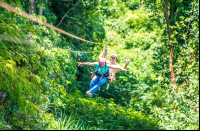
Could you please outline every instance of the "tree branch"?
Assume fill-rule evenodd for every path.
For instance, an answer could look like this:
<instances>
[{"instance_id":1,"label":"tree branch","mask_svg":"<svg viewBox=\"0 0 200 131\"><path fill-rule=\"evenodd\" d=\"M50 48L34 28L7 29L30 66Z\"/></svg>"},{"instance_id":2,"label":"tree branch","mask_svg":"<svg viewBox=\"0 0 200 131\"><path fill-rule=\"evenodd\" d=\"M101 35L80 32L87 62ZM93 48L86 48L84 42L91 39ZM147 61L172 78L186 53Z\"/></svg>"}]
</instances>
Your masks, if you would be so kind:
<instances>
[{"instance_id":1,"label":"tree branch","mask_svg":"<svg viewBox=\"0 0 200 131\"><path fill-rule=\"evenodd\" d=\"M73 6L72 6L62 18L58 25L55 27L58 27L62 22L67 14L77 5L82 1L80 0Z\"/></svg>"}]
</instances>

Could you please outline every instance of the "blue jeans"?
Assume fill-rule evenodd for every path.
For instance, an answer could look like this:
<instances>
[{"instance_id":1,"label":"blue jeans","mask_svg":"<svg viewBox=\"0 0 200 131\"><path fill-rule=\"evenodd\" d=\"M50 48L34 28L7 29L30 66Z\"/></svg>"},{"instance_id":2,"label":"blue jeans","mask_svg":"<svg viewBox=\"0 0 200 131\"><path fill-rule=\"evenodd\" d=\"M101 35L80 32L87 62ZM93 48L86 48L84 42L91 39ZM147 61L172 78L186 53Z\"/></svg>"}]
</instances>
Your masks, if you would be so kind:
<instances>
[{"instance_id":1,"label":"blue jeans","mask_svg":"<svg viewBox=\"0 0 200 131\"><path fill-rule=\"evenodd\" d=\"M99 80L101 76L97 75L95 75L92 79L90 83L89 91L90 91L92 95L98 90L101 85L107 82L107 78L103 76L101 79L102 80Z\"/></svg>"}]
</instances>

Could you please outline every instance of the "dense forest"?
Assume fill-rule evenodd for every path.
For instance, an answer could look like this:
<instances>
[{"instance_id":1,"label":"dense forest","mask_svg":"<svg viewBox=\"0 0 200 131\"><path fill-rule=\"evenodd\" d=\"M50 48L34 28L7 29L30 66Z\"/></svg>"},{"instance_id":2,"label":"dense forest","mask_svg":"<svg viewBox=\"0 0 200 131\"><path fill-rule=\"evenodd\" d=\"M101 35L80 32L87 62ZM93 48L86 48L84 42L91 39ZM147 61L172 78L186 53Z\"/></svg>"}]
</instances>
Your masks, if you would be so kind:
<instances>
[{"instance_id":1,"label":"dense forest","mask_svg":"<svg viewBox=\"0 0 200 131\"><path fill-rule=\"evenodd\" d=\"M0 0L0 130L7 130L121 130L199 130L199 0ZM94 62L98 61L98 57L105 47L105 43L108 43L106 60L110 60L110 55L114 53L118 55L117 62L122 68L125 64L128 57L130 61L126 71L116 72L116 83L108 82L102 85L100 89L90 98L86 93L90 85L91 77L90 72L96 69L91 66L78 66L76 62ZM18 14L6 8L4 3L9 4L19 11L28 13L34 20L24 17L22 13ZM66 32L78 37L78 38L68 35L47 26L42 23L47 23Z\"/></svg>"}]
</instances>

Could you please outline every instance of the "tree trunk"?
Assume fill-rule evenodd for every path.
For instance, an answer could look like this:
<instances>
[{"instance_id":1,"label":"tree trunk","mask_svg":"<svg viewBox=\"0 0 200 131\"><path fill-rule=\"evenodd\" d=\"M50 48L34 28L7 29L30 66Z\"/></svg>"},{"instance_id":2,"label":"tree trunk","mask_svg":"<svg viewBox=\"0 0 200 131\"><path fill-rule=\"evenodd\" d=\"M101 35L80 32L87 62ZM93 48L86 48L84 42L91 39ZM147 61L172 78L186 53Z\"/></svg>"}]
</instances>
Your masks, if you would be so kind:
<instances>
[{"instance_id":1,"label":"tree trunk","mask_svg":"<svg viewBox=\"0 0 200 131\"><path fill-rule=\"evenodd\" d=\"M39 15L41 15L42 17L43 11L43 7L40 7L39 11Z\"/></svg>"},{"instance_id":2,"label":"tree trunk","mask_svg":"<svg viewBox=\"0 0 200 131\"><path fill-rule=\"evenodd\" d=\"M143 4L144 3L143 0L140 0L139 5L139 9Z\"/></svg>"},{"instance_id":3,"label":"tree trunk","mask_svg":"<svg viewBox=\"0 0 200 131\"><path fill-rule=\"evenodd\" d=\"M142 6L144 2L145 1L141 0L140 5Z\"/></svg>"},{"instance_id":4,"label":"tree trunk","mask_svg":"<svg viewBox=\"0 0 200 131\"><path fill-rule=\"evenodd\" d=\"M44 5L43 0L41 4L40 2L39 11L39 15L42 16L43 14L43 10L45 6ZM39 24L40 26L42 25L40 24Z\"/></svg>"},{"instance_id":5,"label":"tree trunk","mask_svg":"<svg viewBox=\"0 0 200 131\"><path fill-rule=\"evenodd\" d=\"M170 6L170 18L171 22L169 21L168 10L169 4L168 0L165 0L165 2L163 6L164 6L164 13L167 25L169 40L170 53L169 58L169 68L171 83L172 85L176 85L176 79L174 70L173 66L174 62L174 46L172 42L171 42L172 40L171 35L172 37L173 31L170 27L170 24L173 24L173 19L175 8L172 6Z\"/></svg>"},{"instance_id":6,"label":"tree trunk","mask_svg":"<svg viewBox=\"0 0 200 131\"><path fill-rule=\"evenodd\" d=\"M29 0L29 14L34 14L36 12L35 5L35 0ZM33 24L33 21L30 22Z\"/></svg>"}]
</instances>

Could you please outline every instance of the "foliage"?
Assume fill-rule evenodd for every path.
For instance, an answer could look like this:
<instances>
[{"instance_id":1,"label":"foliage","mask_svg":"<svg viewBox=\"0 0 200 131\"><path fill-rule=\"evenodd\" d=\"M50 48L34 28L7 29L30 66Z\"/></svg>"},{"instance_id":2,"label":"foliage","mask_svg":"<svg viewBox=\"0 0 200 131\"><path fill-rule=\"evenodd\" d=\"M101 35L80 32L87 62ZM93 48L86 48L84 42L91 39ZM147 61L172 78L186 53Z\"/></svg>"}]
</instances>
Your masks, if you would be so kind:
<instances>
[{"instance_id":1,"label":"foliage","mask_svg":"<svg viewBox=\"0 0 200 131\"><path fill-rule=\"evenodd\" d=\"M65 18L58 27L70 33L85 39L99 43L95 44L87 43L59 33L54 30L40 25L36 23L32 25L29 20L4 9L0 7L0 38L7 38L7 40L0 39L0 129L27 129L31 130L36 129L59 129L64 130L68 129L87 130L125 130L130 129L137 130L174 129L182 130L184 129L195 130L199 129L199 25L199 1L177 1L177 10L175 14L176 25L173 27L174 31L173 35L175 48L174 65L177 85L175 87L170 84L169 63L169 52L166 22L163 11L163 1L157 0L140 1L138 0L85 0L73 7L78 0L71 2L66 2L54 0L49 1L45 0L36 2L36 12L35 17L42 17L43 20L55 26L60 22L64 15ZM114 83L107 83L101 86L101 89L94 94L92 98L87 97L85 93L88 89L90 82L90 76L89 72L95 69L89 66L77 67L76 61L97 61L98 53L81 53L81 51L103 51L104 43L108 42L108 50L107 59L115 52L118 56L117 63L123 67L125 63L126 58L130 58L130 63L127 68L128 72L116 72L117 81ZM6 2L14 6L23 11L29 12L29 2L18 0L14 1L4 0ZM40 8L43 8L43 16L37 15ZM77 49L80 53L69 52ZM70 8L73 9L66 15ZM29 36L30 40L26 40Z\"/></svg>"}]
</instances>

